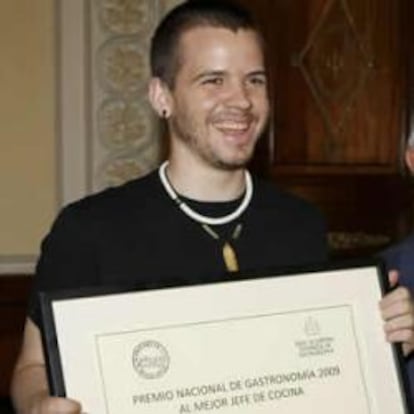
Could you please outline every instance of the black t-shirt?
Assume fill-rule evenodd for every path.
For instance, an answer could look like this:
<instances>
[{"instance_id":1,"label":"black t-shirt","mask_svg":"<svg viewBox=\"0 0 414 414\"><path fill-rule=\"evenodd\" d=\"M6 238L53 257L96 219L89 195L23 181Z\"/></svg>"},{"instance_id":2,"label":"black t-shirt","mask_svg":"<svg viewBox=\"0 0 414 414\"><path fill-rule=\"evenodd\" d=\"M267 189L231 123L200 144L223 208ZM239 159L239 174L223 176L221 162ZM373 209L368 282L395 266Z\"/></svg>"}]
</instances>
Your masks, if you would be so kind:
<instances>
[{"instance_id":1,"label":"black t-shirt","mask_svg":"<svg viewBox=\"0 0 414 414\"><path fill-rule=\"evenodd\" d=\"M277 190L272 184L254 178L253 197L246 211L233 222L223 226L211 226L219 236L218 240L202 228L200 224L185 215L168 195L160 182L157 171L147 176L85 198L64 208L57 218L50 232L43 242L41 256L37 267L29 309L29 315L36 324L40 323L38 291L65 290L95 287L126 288L159 287L168 284L182 284L202 282L211 282L231 277L226 271L222 254L222 243L231 236L236 225L242 223L242 230L238 237L231 241L237 254L240 270L244 272L250 270L314 264L326 260L327 255L324 222L318 211L303 200ZM241 200L229 202L205 203L190 201L192 207L203 214L220 216L234 209Z\"/></svg>"}]
</instances>

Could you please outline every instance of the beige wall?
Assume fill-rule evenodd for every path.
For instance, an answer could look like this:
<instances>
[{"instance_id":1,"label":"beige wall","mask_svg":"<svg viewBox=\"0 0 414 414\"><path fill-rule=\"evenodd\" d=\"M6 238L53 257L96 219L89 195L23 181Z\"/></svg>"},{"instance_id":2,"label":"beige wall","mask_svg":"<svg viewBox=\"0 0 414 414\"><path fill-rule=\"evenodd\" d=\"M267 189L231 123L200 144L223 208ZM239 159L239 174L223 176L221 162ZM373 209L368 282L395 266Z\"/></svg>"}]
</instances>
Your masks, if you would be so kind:
<instances>
[{"instance_id":1,"label":"beige wall","mask_svg":"<svg viewBox=\"0 0 414 414\"><path fill-rule=\"evenodd\" d=\"M5 256L33 255L37 254L40 240L49 226L56 210L55 121L55 104L54 25L54 0L0 0L0 48L1 54L0 77L0 259Z\"/></svg>"}]
</instances>

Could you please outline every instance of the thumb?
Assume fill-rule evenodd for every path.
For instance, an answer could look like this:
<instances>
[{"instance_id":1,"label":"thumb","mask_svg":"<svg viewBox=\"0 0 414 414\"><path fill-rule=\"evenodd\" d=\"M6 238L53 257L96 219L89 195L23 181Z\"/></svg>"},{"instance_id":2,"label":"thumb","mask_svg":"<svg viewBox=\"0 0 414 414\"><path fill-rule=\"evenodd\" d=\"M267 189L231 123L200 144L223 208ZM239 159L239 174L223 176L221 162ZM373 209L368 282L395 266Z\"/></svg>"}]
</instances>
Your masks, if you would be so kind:
<instances>
[{"instance_id":1,"label":"thumb","mask_svg":"<svg viewBox=\"0 0 414 414\"><path fill-rule=\"evenodd\" d=\"M397 285L399 278L399 272L396 270L390 270L388 273L388 277L391 289Z\"/></svg>"}]
</instances>

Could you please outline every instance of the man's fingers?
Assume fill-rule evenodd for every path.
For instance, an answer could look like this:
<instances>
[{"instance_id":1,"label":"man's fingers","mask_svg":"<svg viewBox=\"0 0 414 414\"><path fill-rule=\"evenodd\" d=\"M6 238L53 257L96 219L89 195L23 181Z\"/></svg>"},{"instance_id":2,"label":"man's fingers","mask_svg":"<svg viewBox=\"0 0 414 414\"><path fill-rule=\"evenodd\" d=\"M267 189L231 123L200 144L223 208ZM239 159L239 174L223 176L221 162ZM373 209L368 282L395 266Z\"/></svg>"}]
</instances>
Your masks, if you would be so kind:
<instances>
[{"instance_id":1,"label":"man's fingers","mask_svg":"<svg viewBox=\"0 0 414 414\"><path fill-rule=\"evenodd\" d=\"M399 278L399 272L396 270L390 270L388 273L388 277L391 287L395 287L397 285Z\"/></svg>"},{"instance_id":2,"label":"man's fingers","mask_svg":"<svg viewBox=\"0 0 414 414\"><path fill-rule=\"evenodd\" d=\"M404 315L388 320L384 325L384 329L388 338L388 334L394 338L395 332L401 331L404 330L404 331L409 330L414 334L414 322L413 318L409 315L404 314ZM406 335L405 333L404 336Z\"/></svg>"},{"instance_id":3,"label":"man's fingers","mask_svg":"<svg viewBox=\"0 0 414 414\"><path fill-rule=\"evenodd\" d=\"M411 313L413 310L413 305L411 295L407 288L400 287L386 295L380 302L380 308L382 316L385 320L401 315L405 313Z\"/></svg>"},{"instance_id":4,"label":"man's fingers","mask_svg":"<svg viewBox=\"0 0 414 414\"><path fill-rule=\"evenodd\" d=\"M61 414L81 414L81 405L76 401L64 398L56 397L47 397L41 401L40 408L37 412L40 414L52 413Z\"/></svg>"}]
</instances>

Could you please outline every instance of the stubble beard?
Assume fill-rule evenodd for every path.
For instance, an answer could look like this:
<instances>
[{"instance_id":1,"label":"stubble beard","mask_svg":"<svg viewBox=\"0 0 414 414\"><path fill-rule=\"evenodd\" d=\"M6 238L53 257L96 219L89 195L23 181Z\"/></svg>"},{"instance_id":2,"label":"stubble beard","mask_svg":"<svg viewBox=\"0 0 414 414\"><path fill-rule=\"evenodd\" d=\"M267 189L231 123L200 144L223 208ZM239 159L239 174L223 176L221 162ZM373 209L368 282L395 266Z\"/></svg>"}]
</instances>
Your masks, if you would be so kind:
<instances>
[{"instance_id":1,"label":"stubble beard","mask_svg":"<svg viewBox=\"0 0 414 414\"><path fill-rule=\"evenodd\" d=\"M170 120L170 126L172 135L176 137L190 149L195 154L208 165L217 169L227 171L236 171L245 168L252 158L257 141L251 147L242 158L229 161L222 158L208 145L204 146L200 145L202 138L200 138L201 134L200 135L196 128L185 128L177 122L177 118L173 117Z\"/></svg>"}]
</instances>

